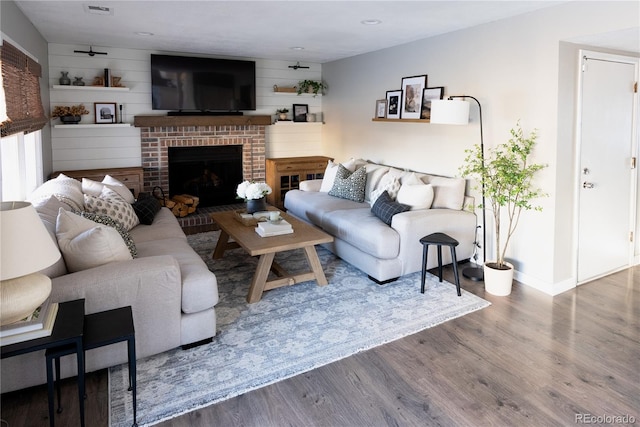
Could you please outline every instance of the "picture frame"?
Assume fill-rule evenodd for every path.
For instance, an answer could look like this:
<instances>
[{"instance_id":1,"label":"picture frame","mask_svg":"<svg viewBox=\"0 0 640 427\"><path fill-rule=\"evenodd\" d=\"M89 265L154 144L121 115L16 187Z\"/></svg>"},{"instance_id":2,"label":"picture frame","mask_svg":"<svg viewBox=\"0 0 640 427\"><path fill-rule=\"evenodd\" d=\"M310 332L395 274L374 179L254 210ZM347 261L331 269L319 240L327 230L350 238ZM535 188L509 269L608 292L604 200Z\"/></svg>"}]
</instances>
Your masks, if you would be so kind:
<instances>
[{"instance_id":1,"label":"picture frame","mask_svg":"<svg viewBox=\"0 0 640 427\"><path fill-rule=\"evenodd\" d=\"M309 111L308 104L293 104L293 109L292 107L293 115L293 121L296 122L306 122L307 120L307 115Z\"/></svg>"},{"instance_id":2,"label":"picture frame","mask_svg":"<svg viewBox=\"0 0 640 427\"><path fill-rule=\"evenodd\" d=\"M402 101L400 119L420 119L423 89L427 86L427 75L420 75L416 76L406 77L402 78Z\"/></svg>"},{"instance_id":3,"label":"picture frame","mask_svg":"<svg viewBox=\"0 0 640 427\"><path fill-rule=\"evenodd\" d=\"M444 93L444 87L433 87L429 88L425 88L423 89L421 110L421 114L420 118L423 119L430 120L431 112L431 100L436 99L443 99Z\"/></svg>"},{"instance_id":4,"label":"picture frame","mask_svg":"<svg viewBox=\"0 0 640 427\"><path fill-rule=\"evenodd\" d=\"M402 98L402 89L392 90L386 92L386 119L400 119L400 106Z\"/></svg>"},{"instance_id":5,"label":"picture frame","mask_svg":"<svg viewBox=\"0 0 640 427\"><path fill-rule=\"evenodd\" d=\"M387 100L385 99L378 99L380 100L376 100L376 103L375 118L386 118L387 114Z\"/></svg>"},{"instance_id":6,"label":"picture frame","mask_svg":"<svg viewBox=\"0 0 640 427\"><path fill-rule=\"evenodd\" d=\"M117 103L109 102L94 102L95 122L97 124L110 124L117 123L117 118L116 114L117 110Z\"/></svg>"}]
</instances>

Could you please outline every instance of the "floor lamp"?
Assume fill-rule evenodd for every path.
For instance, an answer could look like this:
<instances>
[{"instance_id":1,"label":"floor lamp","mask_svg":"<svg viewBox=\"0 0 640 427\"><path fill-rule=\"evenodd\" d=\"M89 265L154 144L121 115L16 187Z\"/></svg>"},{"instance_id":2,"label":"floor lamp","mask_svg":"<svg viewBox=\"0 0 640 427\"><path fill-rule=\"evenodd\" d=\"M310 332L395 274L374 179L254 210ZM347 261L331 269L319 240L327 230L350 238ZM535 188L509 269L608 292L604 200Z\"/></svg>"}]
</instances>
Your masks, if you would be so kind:
<instances>
[{"instance_id":1,"label":"floor lamp","mask_svg":"<svg viewBox=\"0 0 640 427\"><path fill-rule=\"evenodd\" d=\"M484 167L484 152L483 131L482 110L480 102L474 97L466 95L459 96L450 96L445 100L431 100L431 117L430 122L434 124L442 124L465 125L469 123L469 102L463 100L467 98L474 100L477 104L479 109L480 133L480 144L482 160L482 164ZM485 184L483 179L481 184L482 192L482 228L483 240L482 244L483 254L483 262L486 262L486 227L485 204ZM468 267L463 270L463 276L475 281L484 281L484 272L482 267L476 266L474 267Z\"/></svg>"}]
</instances>

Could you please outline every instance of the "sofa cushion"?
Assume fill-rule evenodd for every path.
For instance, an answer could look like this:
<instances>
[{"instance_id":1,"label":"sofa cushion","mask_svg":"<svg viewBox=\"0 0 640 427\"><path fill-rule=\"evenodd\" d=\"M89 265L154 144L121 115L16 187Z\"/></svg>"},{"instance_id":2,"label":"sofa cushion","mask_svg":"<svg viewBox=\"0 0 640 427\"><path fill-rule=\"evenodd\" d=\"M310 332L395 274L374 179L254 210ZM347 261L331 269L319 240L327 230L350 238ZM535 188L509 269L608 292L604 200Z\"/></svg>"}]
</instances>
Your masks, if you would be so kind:
<instances>
[{"instance_id":1,"label":"sofa cushion","mask_svg":"<svg viewBox=\"0 0 640 427\"><path fill-rule=\"evenodd\" d=\"M398 256L400 245L400 236L395 230L387 225L374 215L369 207L364 208L341 210L326 213L323 218L322 227L325 231L333 236L346 242L364 252L377 258L386 259L391 259Z\"/></svg>"},{"instance_id":2,"label":"sofa cushion","mask_svg":"<svg viewBox=\"0 0 640 427\"><path fill-rule=\"evenodd\" d=\"M202 259L189 245L185 238L168 238L166 239L142 242L137 245L139 257L146 257L160 255L172 255L178 262L180 269L182 284L182 312L187 313L193 313L213 307L218 301L218 293L216 276L210 272Z\"/></svg>"},{"instance_id":3,"label":"sofa cushion","mask_svg":"<svg viewBox=\"0 0 640 427\"><path fill-rule=\"evenodd\" d=\"M289 190L286 195L284 204L287 211L295 216L315 225L322 227L323 217L330 214L334 211L338 210L370 208L367 203L361 203L335 197L331 196L325 192L308 192L297 190ZM139 225L134 231L141 227Z\"/></svg>"},{"instance_id":4,"label":"sofa cushion","mask_svg":"<svg viewBox=\"0 0 640 427\"><path fill-rule=\"evenodd\" d=\"M137 200L132 205L132 206L141 224L149 225L153 223L154 218L161 208L160 202L154 197L148 197Z\"/></svg>"},{"instance_id":5,"label":"sofa cushion","mask_svg":"<svg viewBox=\"0 0 640 427\"><path fill-rule=\"evenodd\" d=\"M99 182L86 178L82 178L82 190L84 194L88 194L94 196L99 197L102 191L105 187L109 188L117 193L128 203L133 203L135 200L131 191L122 184L105 184L104 179L103 182Z\"/></svg>"},{"instance_id":6,"label":"sofa cushion","mask_svg":"<svg viewBox=\"0 0 640 427\"><path fill-rule=\"evenodd\" d=\"M392 219L394 215L410 210L410 206L397 202L393 201L385 190L376 200L374 204L371 209L372 213L379 218L388 225L391 225Z\"/></svg>"},{"instance_id":7,"label":"sofa cushion","mask_svg":"<svg viewBox=\"0 0 640 427\"><path fill-rule=\"evenodd\" d=\"M125 199L129 203L133 203L135 200L134 196L130 189L122 182L115 178L109 175L107 175L103 178L102 183L115 191Z\"/></svg>"},{"instance_id":8,"label":"sofa cushion","mask_svg":"<svg viewBox=\"0 0 640 427\"><path fill-rule=\"evenodd\" d=\"M130 230L140 222L132 206L128 203L117 193L109 188L105 187L101 192L100 196L98 197L87 194L84 195L85 205L87 211L101 214L109 216L120 223L128 232Z\"/></svg>"},{"instance_id":9,"label":"sofa cushion","mask_svg":"<svg viewBox=\"0 0 640 427\"><path fill-rule=\"evenodd\" d=\"M26 200L34 204L53 195L59 200L69 206L70 209L81 211L84 205L84 200L80 181L70 177L60 174L56 178L45 182L30 194Z\"/></svg>"},{"instance_id":10,"label":"sofa cushion","mask_svg":"<svg viewBox=\"0 0 640 427\"><path fill-rule=\"evenodd\" d=\"M363 202L364 198L366 179L366 169L362 167L353 172L351 172L341 165L339 164L333 187L329 192L329 195L359 202Z\"/></svg>"},{"instance_id":11,"label":"sofa cushion","mask_svg":"<svg viewBox=\"0 0 640 427\"><path fill-rule=\"evenodd\" d=\"M186 237L174 215L170 209L162 207L155 217L151 225L140 224L129 231L133 239L137 245L142 242L157 240L161 240L169 238L175 238L182 239L186 241Z\"/></svg>"},{"instance_id":12,"label":"sofa cushion","mask_svg":"<svg viewBox=\"0 0 640 427\"><path fill-rule=\"evenodd\" d=\"M426 184L413 172L402 184L397 196L397 202L410 206L412 210L430 209L434 198L434 191L431 184Z\"/></svg>"},{"instance_id":13,"label":"sofa cushion","mask_svg":"<svg viewBox=\"0 0 640 427\"><path fill-rule=\"evenodd\" d=\"M121 224L110 217L106 215L83 211L84 212L73 212L82 217L90 220L98 224L106 225L115 229L119 233L128 249L131 254L132 258L137 258L137 252L135 244L128 231L123 228Z\"/></svg>"},{"instance_id":14,"label":"sofa cushion","mask_svg":"<svg viewBox=\"0 0 640 427\"><path fill-rule=\"evenodd\" d=\"M424 182L433 186L434 194L434 199L431 208L434 209L439 208L461 210L464 202L466 182L464 178L454 178L426 175L425 175L422 179Z\"/></svg>"},{"instance_id":15,"label":"sofa cushion","mask_svg":"<svg viewBox=\"0 0 640 427\"><path fill-rule=\"evenodd\" d=\"M56 233L59 246L65 260L67 268L70 272L80 271L116 261L132 260L132 256L119 233L113 227L97 225L95 222L60 208L56 229Z\"/></svg>"},{"instance_id":16,"label":"sofa cushion","mask_svg":"<svg viewBox=\"0 0 640 427\"><path fill-rule=\"evenodd\" d=\"M372 163L367 163L365 166L367 174L366 182L365 187L365 201L373 202L371 193L375 190L383 176L389 171L389 167Z\"/></svg>"}]
</instances>

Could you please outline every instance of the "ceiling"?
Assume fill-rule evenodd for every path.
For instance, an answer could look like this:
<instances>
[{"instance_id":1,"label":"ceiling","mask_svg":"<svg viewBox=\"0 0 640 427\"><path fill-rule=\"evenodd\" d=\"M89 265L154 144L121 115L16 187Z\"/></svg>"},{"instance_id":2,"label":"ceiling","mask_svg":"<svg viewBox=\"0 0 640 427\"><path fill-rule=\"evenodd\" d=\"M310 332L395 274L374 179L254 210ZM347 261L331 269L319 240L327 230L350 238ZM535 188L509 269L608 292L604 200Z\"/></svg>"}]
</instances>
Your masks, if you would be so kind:
<instances>
[{"instance_id":1,"label":"ceiling","mask_svg":"<svg viewBox=\"0 0 640 427\"><path fill-rule=\"evenodd\" d=\"M89 0L79 1L43 1L26 0L15 2L48 42L53 43L108 47L119 47L215 55L273 59L324 63L406 43L557 5L563 1L266 1L223 1L219 0L199 1L184 0L128 1ZM364 24L365 20L380 20L378 25ZM151 33L154 35L140 35L136 33Z\"/></svg>"}]
</instances>

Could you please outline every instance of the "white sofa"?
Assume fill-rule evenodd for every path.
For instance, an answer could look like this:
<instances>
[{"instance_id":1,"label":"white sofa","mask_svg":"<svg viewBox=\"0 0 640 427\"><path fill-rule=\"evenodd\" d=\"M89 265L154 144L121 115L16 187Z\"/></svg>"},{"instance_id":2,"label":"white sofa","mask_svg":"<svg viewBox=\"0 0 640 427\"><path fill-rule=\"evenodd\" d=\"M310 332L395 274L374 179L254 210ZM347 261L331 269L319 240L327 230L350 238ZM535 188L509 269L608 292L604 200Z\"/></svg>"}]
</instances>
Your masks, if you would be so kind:
<instances>
[{"instance_id":1,"label":"white sofa","mask_svg":"<svg viewBox=\"0 0 640 427\"><path fill-rule=\"evenodd\" d=\"M302 182L299 190L291 190L286 193L284 204L288 213L320 228L334 237L334 242L323 246L366 273L376 282L384 283L413 272L420 271L422 267L422 246L419 241L421 237L437 232L445 233L459 241L456 255L459 261L472 258L474 251L476 215L469 210L473 203L473 198L465 196L466 181L462 178L450 178L409 171L365 161L353 159L343 165L353 171L363 166L366 171L366 185L364 191L364 201L360 202L333 196L330 192L337 165L329 162L323 180L311 180ZM389 226L372 212L372 196L381 190L380 185L389 188L390 181L395 181L396 187L391 192L398 192L397 201L413 203L413 209L393 215ZM410 187L410 185L429 185L433 191L431 201L412 196L410 188L416 188L421 191L412 194L424 194L424 188ZM436 250L430 250L427 268L437 266ZM452 261L448 250L443 252L443 261L446 265ZM403 185L407 191L402 191Z\"/></svg>"},{"instance_id":2,"label":"white sofa","mask_svg":"<svg viewBox=\"0 0 640 427\"><path fill-rule=\"evenodd\" d=\"M131 306L136 334L136 357L141 358L182 346L187 346L208 340L216 335L216 319L215 306L218 301L218 291L216 278L199 256L190 246L178 222L169 209L161 207L150 225L136 225L129 233L135 244L137 258L113 262L80 271L68 272L63 257L57 264L44 271L52 278L52 301L61 302L84 298L86 314L127 306ZM46 382L45 358L42 351L2 360L2 393ZM44 191L36 191L31 201L56 242L56 214L60 208L71 209L64 201L69 202L69 196L53 190L54 197L47 197L51 191L45 190L52 187L49 181L43 185ZM127 362L126 344L120 343L87 352L86 365L87 372ZM76 375L74 357L65 357L61 360L63 377ZM65 184L71 184L70 193L77 194L77 185L71 177Z\"/></svg>"}]
</instances>

